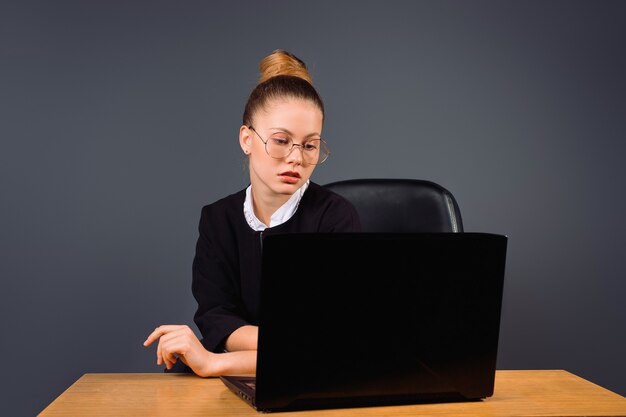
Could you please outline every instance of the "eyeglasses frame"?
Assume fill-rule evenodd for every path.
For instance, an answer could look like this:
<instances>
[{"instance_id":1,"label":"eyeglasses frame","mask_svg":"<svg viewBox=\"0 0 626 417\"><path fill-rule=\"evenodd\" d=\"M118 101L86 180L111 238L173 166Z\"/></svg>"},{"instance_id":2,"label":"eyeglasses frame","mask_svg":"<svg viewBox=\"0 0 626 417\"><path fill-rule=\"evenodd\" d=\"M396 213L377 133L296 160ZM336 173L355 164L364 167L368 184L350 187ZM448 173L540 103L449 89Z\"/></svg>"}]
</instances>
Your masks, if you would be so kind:
<instances>
[{"instance_id":1,"label":"eyeglasses frame","mask_svg":"<svg viewBox=\"0 0 626 417\"><path fill-rule=\"evenodd\" d=\"M246 126L253 131L259 138L264 144L265 152L266 150L267 155L274 159L283 159L288 157L293 151L296 146L299 147L304 159L305 152L304 154L303 144L299 144L293 143L293 140L289 139L292 141L292 145L288 152L285 156L277 158L270 154L267 148L267 144L270 140L264 140L261 136L252 125ZM326 161L330 155L330 150L326 141L320 138L321 139L315 139L320 141L320 146L324 147L326 151L326 155L324 159L316 163L312 163L308 161L305 161L311 165L319 165Z\"/></svg>"}]
</instances>

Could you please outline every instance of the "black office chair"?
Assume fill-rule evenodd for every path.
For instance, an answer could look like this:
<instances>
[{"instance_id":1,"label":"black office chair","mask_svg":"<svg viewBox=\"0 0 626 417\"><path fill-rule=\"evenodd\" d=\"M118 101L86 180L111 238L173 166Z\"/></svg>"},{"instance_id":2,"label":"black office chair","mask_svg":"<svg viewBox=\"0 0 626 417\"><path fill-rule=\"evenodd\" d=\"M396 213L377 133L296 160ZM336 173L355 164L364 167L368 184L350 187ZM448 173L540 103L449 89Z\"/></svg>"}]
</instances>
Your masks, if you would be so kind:
<instances>
[{"instance_id":1,"label":"black office chair","mask_svg":"<svg viewBox=\"0 0 626 417\"><path fill-rule=\"evenodd\" d=\"M440 185L430 181L413 179L371 178L369 179L350 179L329 183L323 186L348 199L356 208L360 218L363 232L464 232L460 210L455 198L449 191Z\"/></svg>"},{"instance_id":2,"label":"black office chair","mask_svg":"<svg viewBox=\"0 0 626 417\"><path fill-rule=\"evenodd\" d=\"M436 183L424 180L410 179L385 179L353 179L334 182L325 185L325 187L343 196L356 206L361 222L363 232L463 232L463 228L460 210L454 197L449 191ZM193 373L180 359L172 369L164 372Z\"/></svg>"}]
</instances>

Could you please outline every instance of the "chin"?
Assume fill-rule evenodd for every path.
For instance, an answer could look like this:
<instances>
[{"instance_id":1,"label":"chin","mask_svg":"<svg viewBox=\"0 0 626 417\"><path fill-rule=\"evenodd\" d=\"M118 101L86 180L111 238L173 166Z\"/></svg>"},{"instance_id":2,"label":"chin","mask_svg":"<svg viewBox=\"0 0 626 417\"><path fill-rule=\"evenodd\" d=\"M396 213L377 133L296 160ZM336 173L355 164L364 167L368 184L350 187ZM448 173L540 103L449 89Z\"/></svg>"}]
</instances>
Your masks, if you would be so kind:
<instances>
[{"instance_id":1,"label":"chin","mask_svg":"<svg viewBox=\"0 0 626 417\"><path fill-rule=\"evenodd\" d=\"M279 181L279 184L275 187L275 191L281 194L292 194L304 184L304 181L300 180L294 184L286 183Z\"/></svg>"}]
</instances>

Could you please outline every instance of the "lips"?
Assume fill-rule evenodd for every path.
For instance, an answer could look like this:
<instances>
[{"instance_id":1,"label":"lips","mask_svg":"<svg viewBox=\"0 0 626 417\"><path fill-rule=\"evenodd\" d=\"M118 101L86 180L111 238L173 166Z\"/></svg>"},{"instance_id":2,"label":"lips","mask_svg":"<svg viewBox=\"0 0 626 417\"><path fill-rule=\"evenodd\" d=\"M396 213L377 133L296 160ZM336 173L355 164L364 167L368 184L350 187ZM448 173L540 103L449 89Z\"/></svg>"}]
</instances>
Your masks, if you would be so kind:
<instances>
[{"instance_id":1,"label":"lips","mask_svg":"<svg viewBox=\"0 0 626 417\"><path fill-rule=\"evenodd\" d=\"M300 178L301 178L300 174L298 172L290 171L287 171L280 173L279 176L291 177L299 179Z\"/></svg>"},{"instance_id":2,"label":"lips","mask_svg":"<svg viewBox=\"0 0 626 417\"><path fill-rule=\"evenodd\" d=\"M290 184L294 184L298 183L301 177L299 173L294 171L286 171L278 174L280 180L284 183Z\"/></svg>"}]
</instances>

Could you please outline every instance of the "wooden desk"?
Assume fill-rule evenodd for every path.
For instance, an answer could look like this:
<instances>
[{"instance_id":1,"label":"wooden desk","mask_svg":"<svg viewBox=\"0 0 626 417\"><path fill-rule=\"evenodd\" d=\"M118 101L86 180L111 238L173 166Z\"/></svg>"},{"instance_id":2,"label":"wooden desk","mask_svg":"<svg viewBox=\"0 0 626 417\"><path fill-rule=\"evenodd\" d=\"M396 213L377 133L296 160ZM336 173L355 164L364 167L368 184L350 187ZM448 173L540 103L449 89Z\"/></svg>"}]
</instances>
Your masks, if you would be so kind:
<instances>
[{"instance_id":1,"label":"wooden desk","mask_svg":"<svg viewBox=\"0 0 626 417\"><path fill-rule=\"evenodd\" d=\"M257 416L261 415L225 387L219 379L213 378L204 379L190 374L123 373L119 374L85 374L39 414L40 417L63 416L181 416ZM280 417L295 414L313 416L452 416L458 417L471 416L626 416L626 398L563 370L497 371L494 396L479 402L430 404L323 410L273 413Z\"/></svg>"}]
</instances>

